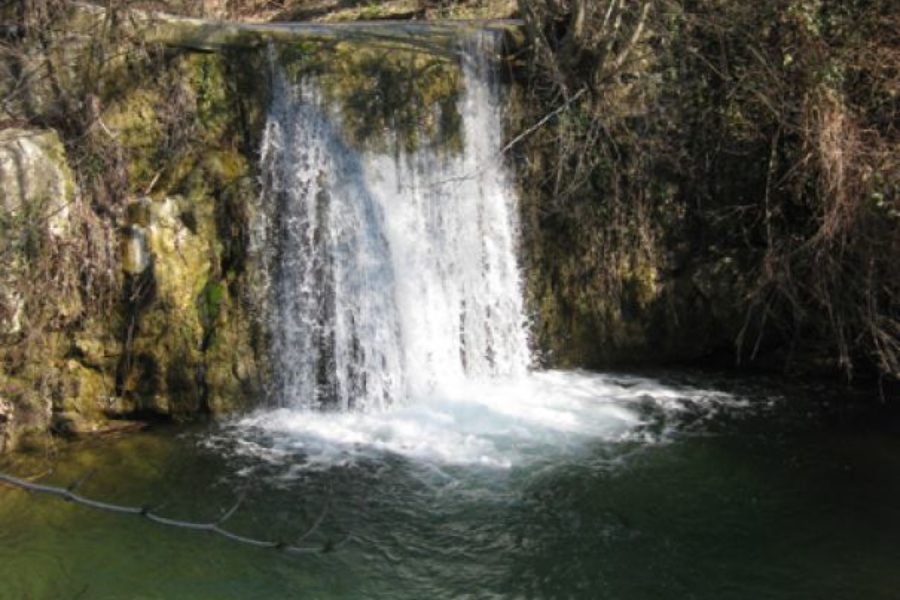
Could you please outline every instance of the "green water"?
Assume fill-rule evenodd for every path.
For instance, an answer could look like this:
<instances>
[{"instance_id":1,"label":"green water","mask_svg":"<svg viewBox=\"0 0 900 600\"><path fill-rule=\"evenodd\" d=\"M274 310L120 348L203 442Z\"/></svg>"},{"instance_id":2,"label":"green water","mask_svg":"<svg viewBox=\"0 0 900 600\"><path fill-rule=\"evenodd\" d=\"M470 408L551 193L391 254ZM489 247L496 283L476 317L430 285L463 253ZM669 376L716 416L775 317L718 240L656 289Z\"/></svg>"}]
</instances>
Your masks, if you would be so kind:
<instances>
[{"instance_id":1,"label":"green water","mask_svg":"<svg viewBox=\"0 0 900 600\"><path fill-rule=\"evenodd\" d=\"M246 546L207 534L163 527L138 518L106 513L0 486L0 598L601 598L624 599L677 598L771 598L886 599L900 598L900 423L878 412L837 410L844 392L718 381L713 384L747 399L746 407L720 410L693 427L685 411L667 421L667 434L584 440L537 458L503 467L446 463L390 452L362 452L353 458L304 469L304 454L240 452L243 443L260 433L235 427L164 429L122 438L61 446L57 455L8 458L2 469L22 476L53 465L54 471L40 481L63 486L93 472L78 490L86 496L125 504L154 505L158 512L178 518L209 520L228 508L243 488L247 497L227 527L260 538L292 541L329 505L321 527L305 544L322 549L350 535L345 544L331 552L298 556ZM507 448L524 446L520 438L509 438Z\"/></svg>"}]
</instances>

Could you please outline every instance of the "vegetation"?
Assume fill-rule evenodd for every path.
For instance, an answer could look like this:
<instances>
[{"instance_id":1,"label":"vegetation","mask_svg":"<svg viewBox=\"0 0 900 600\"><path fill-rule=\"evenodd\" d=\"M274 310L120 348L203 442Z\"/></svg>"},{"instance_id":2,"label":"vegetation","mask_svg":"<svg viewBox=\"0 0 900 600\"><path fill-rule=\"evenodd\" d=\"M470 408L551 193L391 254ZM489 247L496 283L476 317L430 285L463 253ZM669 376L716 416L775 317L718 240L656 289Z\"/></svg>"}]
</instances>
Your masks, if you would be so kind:
<instances>
[{"instance_id":1,"label":"vegetation","mask_svg":"<svg viewBox=\"0 0 900 600\"><path fill-rule=\"evenodd\" d=\"M535 246L533 295L541 307L543 338L570 339L575 349L551 343L564 358L603 362L610 356L595 348L606 344L618 350L661 348L668 359L694 358L713 347L734 344L738 362L774 360L790 367L836 366L849 376L858 370L900 377L900 242L898 186L900 138L900 44L896 35L900 20L891 2L779 0L752 3L693 0L655 2L520 1L535 47L527 79L526 122L533 122L551 107L566 107L549 125L536 132L519 152L533 166L528 178L540 187L540 199L530 202L529 237Z\"/></svg>"},{"instance_id":2,"label":"vegetation","mask_svg":"<svg viewBox=\"0 0 900 600\"><path fill-rule=\"evenodd\" d=\"M255 386L256 339L247 307L248 199L257 195L250 174L266 104L266 85L258 85L258 57L229 53L199 54L145 44L142 28L126 16L125 3L112 3L105 13L71 12L67 2L24 2L10 14L8 34L0 46L2 120L7 148L24 148L29 139L46 173L19 167L27 182L43 179L63 182L44 195L37 183L30 183L2 210L3 252L14 259L1 262L0 326L14 315L17 326L0 329L0 404L13 405L14 429L79 433L117 428L108 418L187 418L200 413L227 411ZM9 165L27 155L22 149Z\"/></svg>"},{"instance_id":3,"label":"vegetation","mask_svg":"<svg viewBox=\"0 0 900 600\"><path fill-rule=\"evenodd\" d=\"M337 115L346 134L348 144L358 148L392 151L391 143L410 151L423 144L453 151L460 149L460 117L457 105L461 87L459 67L445 51L426 52L402 47L360 47L360 43L335 41L285 45L280 52L280 64L285 66L286 74L295 84L312 75L317 76L324 105Z\"/></svg>"},{"instance_id":4,"label":"vegetation","mask_svg":"<svg viewBox=\"0 0 900 600\"><path fill-rule=\"evenodd\" d=\"M887 0L644 1L518 0L531 46L510 61L512 140L506 150L521 167L528 286L538 341L552 363L582 366L722 360L767 367L900 377L900 119L900 18ZM503 17L515 12L509 2L251 2L107 2L104 11L77 10L64 0L29 0L0 8L0 122L4 143L37 161L28 167L44 183L20 194L0 193L0 412L39 427L56 418L60 429L76 429L112 416L147 415L182 416L227 408L232 397L250 394L265 333L253 327L248 248L256 155L269 90L265 53L250 49L195 53L151 44L126 8L168 9L184 14L261 18L362 18ZM325 101L340 111L352 145L378 148L393 140L410 150L423 143L459 148L459 75L449 50L425 54L374 45L365 49L334 40L279 47L291 77L319 74Z\"/></svg>"}]
</instances>

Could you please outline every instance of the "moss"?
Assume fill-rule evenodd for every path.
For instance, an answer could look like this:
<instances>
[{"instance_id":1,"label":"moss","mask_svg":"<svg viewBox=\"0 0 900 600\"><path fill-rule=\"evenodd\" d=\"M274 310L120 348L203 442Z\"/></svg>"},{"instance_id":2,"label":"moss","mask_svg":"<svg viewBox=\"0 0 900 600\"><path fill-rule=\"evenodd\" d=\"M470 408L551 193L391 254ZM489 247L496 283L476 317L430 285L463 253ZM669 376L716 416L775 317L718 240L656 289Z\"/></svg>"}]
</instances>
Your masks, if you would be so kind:
<instances>
[{"instance_id":1,"label":"moss","mask_svg":"<svg viewBox=\"0 0 900 600\"><path fill-rule=\"evenodd\" d=\"M208 281L199 295L196 302L198 318L206 331L211 330L220 315L222 305L227 293L227 289L223 283L218 281Z\"/></svg>"},{"instance_id":2,"label":"moss","mask_svg":"<svg viewBox=\"0 0 900 600\"><path fill-rule=\"evenodd\" d=\"M193 54L172 58L168 86L183 96L186 109L178 122L195 133L187 143L179 147L161 163L159 155L133 154L136 161L145 160L162 170L150 208L150 220L146 228L148 245L153 257L153 300L138 311L130 344L119 368L120 391L138 411L160 413L179 419L210 410L223 411L238 402L231 396L242 392L230 365L238 360L233 353L254 353L247 340L230 339L223 347L218 341L249 318L237 308L232 308L225 272L230 272L229 282L239 290L242 272L239 257L243 255L246 203L257 195L247 183L252 167L245 150L254 142L244 134L252 128L245 118L261 118L261 112L246 110L239 93L251 79L260 80L257 73L251 76L242 71L252 68L253 60L236 70L230 56ZM218 359L225 360L226 369L218 369Z\"/></svg>"},{"instance_id":3,"label":"moss","mask_svg":"<svg viewBox=\"0 0 900 600\"><path fill-rule=\"evenodd\" d=\"M136 410L140 412L150 412L177 418L184 418L202 411L202 395L197 375L197 371L202 364L202 354L200 350L202 331L195 319L186 318L173 310L167 310L162 303L141 317L140 328L127 353L126 368L121 386L121 393L134 401Z\"/></svg>"},{"instance_id":4,"label":"moss","mask_svg":"<svg viewBox=\"0 0 900 600\"><path fill-rule=\"evenodd\" d=\"M197 117L204 130L204 134L216 138L221 136L224 128L230 119L229 111L221 110L231 102L228 96L229 89L226 81L223 63L219 57L207 55L194 55L187 59L192 69L191 83L195 96Z\"/></svg>"},{"instance_id":5,"label":"moss","mask_svg":"<svg viewBox=\"0 0 900 600\"><path fill-rule=\"evenodd\" d=\"M461 150L461 122L457 106L462 84L459 65L449 56L393 47L381 49L377 46L342 42L328 44L326 53L324 44L287 45L281 49L281 64L287 65L288 76L296 83L311 74L317 74L323 96L323 106L336 113L347 136L346 142L355 148L389 151L393 143L410 152L420 145L427 144L451 152Z\"/></svg>"},{"instance_id":6,"label":"moss","mask_svg":"<svg viewBox=\"0 0 900 600\"><path fill-rule=\"evenodd\" d=\"M64 395L54 407L54 412L61 413L77 414L82 422L98 425L105 421L107 413L111 405L110 398L115 395L114 382L109 376L98 370L89 368L76 360L70 359L65 362L64 368L66 385Z\"/></svg>"},{"instance_id":7,"label":"moss","mask_svg":"<svg viewBox=\"0 0 900 600\"><path fill-rule=\"evenodd\" d=\"M245 407L258 398L261 392L259 384L259 370L257 362L257 355L252 345L254 337L248 319L242 316L238 306L223 287L223 297L219 309L218 317L210 333L208 345L205 354L205 378L207 389L207 408L214 414L226 413L241 407Z\"/></svg>"},{"instance_id":8,"label":"moss","mask_svg":"<svg viewBox=\"0 0 900 600\"><path fill-rule=\"evenodd\" d=\"M222 411L236 403L230 396L241 391L230 368L219 374L215 361L208 356L210 349L223 354L216 342L231 324L221 322L226 311L235 322L248 318L236 310L224 311L230 303L226 282L221 274L230 269L232 282L239 287L240 271L236 271L245 241L242 236L246 211L240 208L257 195L247 187L247 175L251 170L248 158L229 141L236 119L233 93L224 82L224 68L221 58L193 57L173 63L180 73L189 78L191 93L196 93L198 122L202 122L198 143L170 162L171 166L149 208L150 217L146 230L149 248L153 256L153 283L155 290L153 302L139 313L128 359L122 362L121 393L135 401L136 410L163 413L178 419L210 410L209 395L215 397L215 410ZM227 351L253 353L247 342L230 341ZM175 196L161 195L169 189L180 193ZM236 358L227 356L228 366Z\"/></svg>"},{"instance_id":9,"label":"moss","mask_svg":"<svg viewBox=\"0 0 900 600\"><path fill-rule=\"evenodd\" d=\"M161 143L163 135L160 123L157 117L157 108L164 100L158 90L150 88L139 88L116 102L104 113L103 120L107 127L116 134L119 142L131 158L127 166L129 180L135 183L134 189L139 190L148 186L159 170L152 159Z\"/></svg>"}]
</instances>

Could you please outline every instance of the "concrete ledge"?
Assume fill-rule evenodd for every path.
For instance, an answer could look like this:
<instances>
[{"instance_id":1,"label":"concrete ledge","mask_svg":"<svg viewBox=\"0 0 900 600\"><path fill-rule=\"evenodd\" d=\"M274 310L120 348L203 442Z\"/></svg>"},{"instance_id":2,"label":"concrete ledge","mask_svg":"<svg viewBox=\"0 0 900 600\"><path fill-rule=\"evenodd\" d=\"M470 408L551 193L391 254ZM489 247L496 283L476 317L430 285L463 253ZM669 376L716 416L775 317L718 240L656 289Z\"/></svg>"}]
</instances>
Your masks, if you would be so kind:
<instances>
[{"instance_id":1,"label":"concrete ledge","mask_svg":"<svg viewBox=\"0 0 900 600\"><path fill-rule=\"evenodd\" d=\"M459 40L468 33L484 30L497 32L506 36L508 49L513 50L523 45L523 22L519 20L389 20L324 23L299 22L246 23L182 17L164 13L133 10L128 13L146 41L203 51L216 51L229 48L259 48L271 43L330 42L353 42L380 47L409 49L441 55L456 55ZM82 16L97 19L105 18L105 8L78 1L73 5Z\"/></svg>"}]
</instances>

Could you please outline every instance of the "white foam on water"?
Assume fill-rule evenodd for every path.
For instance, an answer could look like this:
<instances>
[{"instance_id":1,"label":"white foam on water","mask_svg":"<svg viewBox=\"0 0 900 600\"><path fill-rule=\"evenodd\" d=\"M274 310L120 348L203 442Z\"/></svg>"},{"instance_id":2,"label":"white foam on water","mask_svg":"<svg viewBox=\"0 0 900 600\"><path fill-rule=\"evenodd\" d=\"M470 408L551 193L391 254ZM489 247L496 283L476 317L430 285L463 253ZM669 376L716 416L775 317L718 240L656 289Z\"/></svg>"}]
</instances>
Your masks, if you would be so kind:
<instances>
[{"instance_id":1,"label":"white foam on water","mask_svg":"<svg viewBox=\"0 0 900 600\"><path fill-rule=\"evenodd\" d=\"M668 385L646 378L607 375L575 371L549 371L514 377L465 380L459 387L380 411L356 412L321 412L284 408L256 413L231 423L222 439L241 440L230 448L237 454L276 464L293 465L292 474L354 464L368 460L380 460L392 455L435 467L458 466L507 469L578 452L598 442L643 444L664 441L678 428L665 426L648 431L647 426L654 422L676 421L680 413L698 408L709 415L723 407L734 408L744 406L744 401L725 393L699 388Z\"/></svg>"}]
</instances>

